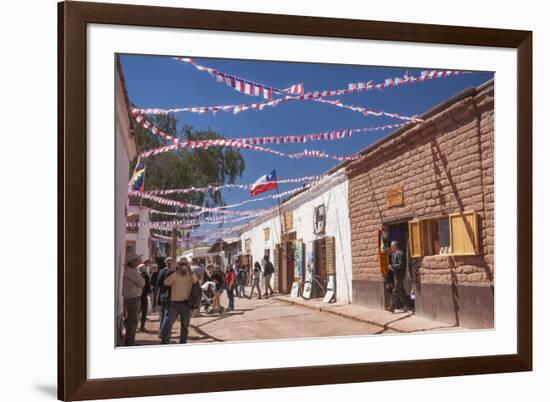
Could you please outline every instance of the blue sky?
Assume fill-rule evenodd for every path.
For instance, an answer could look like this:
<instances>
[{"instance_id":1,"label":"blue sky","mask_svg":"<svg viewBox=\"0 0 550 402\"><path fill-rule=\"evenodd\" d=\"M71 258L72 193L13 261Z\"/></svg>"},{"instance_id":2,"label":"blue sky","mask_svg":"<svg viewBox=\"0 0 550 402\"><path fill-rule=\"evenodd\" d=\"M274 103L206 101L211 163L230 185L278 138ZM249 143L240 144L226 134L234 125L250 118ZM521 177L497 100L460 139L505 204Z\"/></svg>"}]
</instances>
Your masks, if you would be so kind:
<instances>
[{"instance_id":1,"label":"blue sky","mask_svg":"<svg viewBox=\"0 0 550 402\"><path fill-rule=\"evenodd\" d=\"M371 127L401 122L396 119L372 116L366 117L357 112L311 101L284 102L275 107L257 111L249 110L235 115L225 112L198 114L186 112L177 113L178 130L187 124L198 130L210 128L227 138L314 133L339 129ZM191 65L162 56L120 55L121 62L130 101L139 107L173 108L178 107L205 106L259 102L263 99L242 94L223 84L218 82L205 72L201 72ZM193 58L196 63L250 80L280 88L287 88L293 84L304 82L305 91L347 88L348 83L372 81L377 83L391 77L400 77L407 73L415 76L427 68L415 69L403 63L404 67L354 66L346 65L321 64ZM332 100L338 99L347 104L409 116L420 114L464 89L471 86L477 86L494 77L492 72L474 72L470 74L433 80L405 86L328 98ZM339 163L335 160L311 158L291 159L254 151L242 150L247 169L237 183L252 183L259 177L275 169L279 179L321 174ZM392 129L379 132L356 134L350 138L341 140L311 142L303 144L270 145L271 148L290 153L307 150L320 150L331 154L344 155L352 154L392 132ZM250 199L248 191L235 189L223 191L225 201L229 204ZM253 209L270 207L276 205L272 199L247 204L239 209ZM300 186L300 184L280 184L281 192ZM211 229L213 225L203 227Z\"/></svg>"}]
</instances>

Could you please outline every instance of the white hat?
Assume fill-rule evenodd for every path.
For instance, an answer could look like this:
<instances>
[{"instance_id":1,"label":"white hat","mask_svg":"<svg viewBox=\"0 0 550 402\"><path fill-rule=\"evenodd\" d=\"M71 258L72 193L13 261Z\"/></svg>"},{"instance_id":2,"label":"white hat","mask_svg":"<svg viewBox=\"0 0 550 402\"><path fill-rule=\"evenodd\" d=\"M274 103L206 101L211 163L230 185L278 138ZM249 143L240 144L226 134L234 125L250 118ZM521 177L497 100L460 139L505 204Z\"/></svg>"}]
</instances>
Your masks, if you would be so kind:
<instances>
[{"instance_id":1,"label":"white hat","mask_svg":"<svg viewBox=\"0 0 550 402\"><path fill-rule=\"evenodd\" d=\"M137 266L138 271L142 273L146 271L146 265L142 263L143 264L138 265L138 268Z\"/></svg>"},{"instance_id":2,"label":"white hat","mask_svg":"<svg viewBox=\"0 0 550 402\"><path fill-rule=\"evenodd\" d=\"M126 264L127 264L135 260L140 258L142 256L137 254L136 255L135 251L131 251L126 254L126 258L125 260Z\"/></svg>"},{"instance_id":3,"label":"white hat","mask_svg":"<svg viewBox=\"0 0 550 402\"><path fill-rule=\"evenodd\" d=\"M165 263L172 262L174 260L173 257L168 257L165 259Z\"/></svg>"}]
</instances>

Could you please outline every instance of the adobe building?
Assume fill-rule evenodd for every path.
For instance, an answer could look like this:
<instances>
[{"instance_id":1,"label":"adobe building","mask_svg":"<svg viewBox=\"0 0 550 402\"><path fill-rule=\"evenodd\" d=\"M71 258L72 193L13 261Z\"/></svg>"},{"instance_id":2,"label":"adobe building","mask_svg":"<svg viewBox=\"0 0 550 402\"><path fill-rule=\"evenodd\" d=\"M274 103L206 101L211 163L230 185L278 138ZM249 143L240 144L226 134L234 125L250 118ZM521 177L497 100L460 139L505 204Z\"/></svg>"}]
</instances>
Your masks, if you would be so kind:
<instances>
[{"instance_id":1,"label":"adobe building","mask_svg":"<svg viewBox=\"0 0 550 402\"><path fill-rule=\"evenodd\" d=\"M363 150L359 159L345 165L349 181L349 206L351 233L352 275L353 302L381 309L389 305L391 295L385 286L384 278L387 273L388 255L385 247L393 240L397 240L409 257L409 264L416 272L416 284L407 291L413 295L417 315L467 328L492 328L494 324L493 284L494 280L494 121L494 83L490 81L477 88L469 88L422 115L424 122L416 125L407 125Z\"/></svg>"},{"instance_id":2,"label":"adobe building","mask_svg":"<svg viewBox=\"0 0 550 402\"><path fill-rule=\"evenodd\" d=\"M348 182L345 170L342 166L338 165L324 174L323 179L289 197L281 204L281 210L255 219L240 231L241 248L246 265L251 266L255 261L259 261L267 255L273 263L276 273L271 277L273 289L282 294L290 294L294 283L303 284L306 278L306 270L309 265L321 283L328 283L333 279L334 299L343 303L352 303L352 267L350 243L350 232L348 202ZM313 297L320 298L325 294L315 292Z\"/></svg>"}]
</instances>

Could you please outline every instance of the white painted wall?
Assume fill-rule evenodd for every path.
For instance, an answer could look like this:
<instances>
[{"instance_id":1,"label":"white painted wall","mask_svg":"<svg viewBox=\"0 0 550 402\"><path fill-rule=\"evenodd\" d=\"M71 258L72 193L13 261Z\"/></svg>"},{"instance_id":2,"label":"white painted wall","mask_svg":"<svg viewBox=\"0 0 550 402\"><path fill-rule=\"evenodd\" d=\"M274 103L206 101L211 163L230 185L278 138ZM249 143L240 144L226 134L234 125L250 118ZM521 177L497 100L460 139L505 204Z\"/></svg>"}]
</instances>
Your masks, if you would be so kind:
<instances>
[{"instance_id":1,"label":"white painted wall","mask_svg":"<svg viewBox=\"0 0 550 402\"><path fill-rule=\"evenodd\" d=\"M149 215L148 208L136 206L130 206L128 214L138 214L140 226L139 225L137 233L126 233L126 240L136 241L136 253L142 256L142 260L149 259L149 248L148 243L150 235L150 229L148 225L141 225L141 223L145 223L149 222Z\"/></svg>"},{"instance_id":2,"label":"white painted wall","mask_svg":"<svg viewBox=\"0 0 550 402\"><path fill-rule=\"evenodd\" d=\"M115 283L115 289L117 297L117 314L121 315L123 311L122 285L125 259L127 201L128 183L130 174L129 169L130 160L137 156L136 144L130 134L130 124L127 106L121 82L117 73L116 78L116 95L115 99L116 103L115 140L115 162L116 166L115 175L115 218L116 222L115 245L115 274L117 279Z\"/></svg>"},{"instance_id":3,"label":"white painted wall","mask_svg":"<svg viewBox=\"0 0 550 402\"><path fill-rule=\"evenodd\" d=\"M276 250L276 244L280 243L281 229L279 215L277 214L266 218L266 216L254 221L254 225L240 235L241 243L241 254L247 254L245 247L246 239L251 239L251 249L250 253L253 259L253 263L257 261L259 264L264 256L265 249L270 249L270 260L273 264ZM277 273L277 269L275 266L275 275L272 275L270 284L274 289L275 281L275 276ZM264 230L265 228L269 228L270 232L269 236L269 240L265 241ZM264 282L261 286L265 286Z\"/></svg>"},{"instance_id":4,"label":"white painted wall","mask_svg":"<svg viewBox=\"0 0 550 402\"><path fill-rule=\"evenodd\" d=\"M348 200L348 181L343 168L331 175L308 190L295 196L283 205L283 211L293 210L294 228L296 232L296 238L301 240L305 243L327 236L335 236L336 297L338 301L352 302L352 274L350 230ZM255 261L260 261L264 254L264 249L271 249L271 256L273 256L276 244L280 242L280 223L278 215L254 221L251 227L241 234L242 249L245 254L245 240L251 238L251 253ZM313 227L314 208L322 204L326 207L326 221L325 236L315 236ZM271 231L269 241L264 240L264 227L270 227Z\"/></svg>"}]
</instances>

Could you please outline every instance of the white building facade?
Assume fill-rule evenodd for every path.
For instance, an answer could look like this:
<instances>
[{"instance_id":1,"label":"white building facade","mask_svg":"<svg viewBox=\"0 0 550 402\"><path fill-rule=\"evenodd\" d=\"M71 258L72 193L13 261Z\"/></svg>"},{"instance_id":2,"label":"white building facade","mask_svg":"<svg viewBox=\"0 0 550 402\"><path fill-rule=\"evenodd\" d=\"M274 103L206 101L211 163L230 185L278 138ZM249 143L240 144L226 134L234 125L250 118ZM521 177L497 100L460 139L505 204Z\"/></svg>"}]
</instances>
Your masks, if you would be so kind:
<instances>
[{"instance_id":1,"label":"white building facade","mask_svg":"<svg viewBox=\"0 0 550 402\"><path fill-rule=\"evenodd\" d=\"M128 212L128 222L138 222L138 227L131 227L127 228L126 237L126 250L130 251L131 249L137 253L137 254L142 256L142 260L144 261L150 258L150 237L149 216L149 209L145 207L134 206L130 206Z\"/></svg>"},{"instance_id":2,"label":"white building facade","mask_svg":"<svg viewBox=\"0 0 550 402\"><path fill-rule=\"evenodd\" d=\"M129 110L125 90L123 78L117 65L116 84L116 93L115 100L116 104L115 139L116 172L115 179L115 208L116 230L115 258L116 292L117 298L116 313L120 324L123 311L122 286L126 252L126 229L128 190L128 185L130 174L130 161L137 157L138 149L132 134Z\"/></svg>"},{"instance_id":3,"label":"white building facade","mask_svg":"<svg viewBox=\"0 0 550 402\"><path fill-rule=\"evenodd\" d=\"M282 293L289 293L291 283L297 280L304 280L303 274L308 256L312 251L315 256L317 271L323 280L334 274L336 285L336 301L352 303L352 275L351 242L348 201L348 180L343 168L332 173L313 186L284 202L281 213L283 224L283 235L281 231L281 218L277 212L252 222L240 235L241 241L242 253L250 255L253 261L260 261L267 253L275 266L275 278L272 279ZM294 249L288 245L294 245Z\"/></svg>"}]
</instances>

